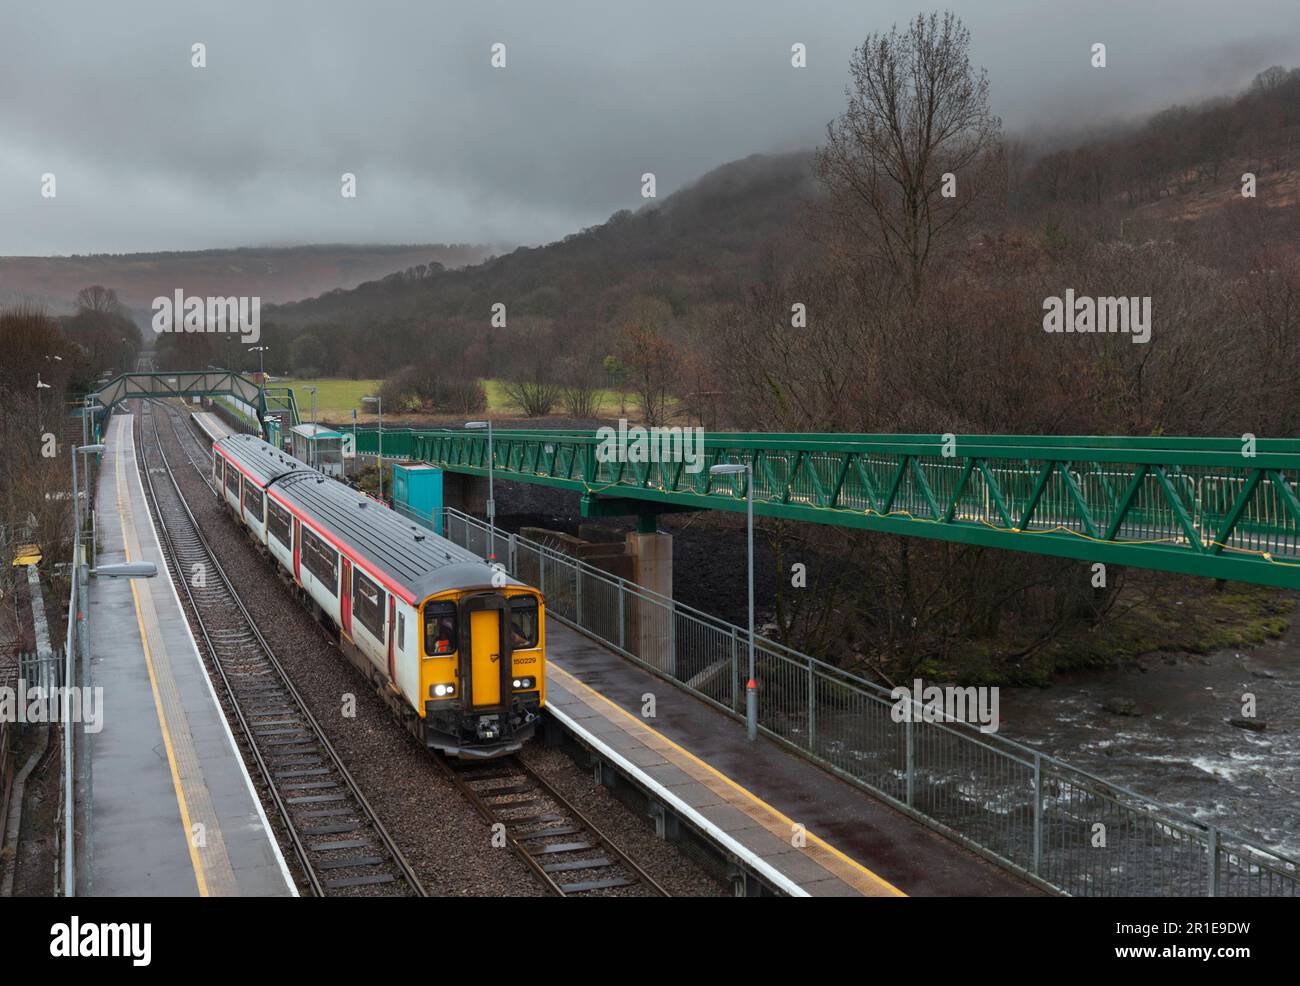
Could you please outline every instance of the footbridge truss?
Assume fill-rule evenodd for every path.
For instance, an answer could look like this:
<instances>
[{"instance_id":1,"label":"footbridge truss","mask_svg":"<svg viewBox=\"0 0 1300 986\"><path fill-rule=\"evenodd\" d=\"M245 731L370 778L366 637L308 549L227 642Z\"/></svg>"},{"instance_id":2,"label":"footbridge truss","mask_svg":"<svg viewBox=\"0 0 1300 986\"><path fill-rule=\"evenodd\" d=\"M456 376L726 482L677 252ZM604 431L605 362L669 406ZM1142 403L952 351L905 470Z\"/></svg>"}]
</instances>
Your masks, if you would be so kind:
<instances>
[{"instance_id":1,"label":"footbridge truss","mask_svg":"<svg viewBox=\"0 0 1300 986\"><path fill-rule=\"evenodd\" d=\"M103 385L99 391L87 395L98 426L113 408L123 401L135 398L181 398L226 396L234 398L254 409L260 424L265 422L268 406L263 390L257 383L232 370L211 369L204 371L178 371L170 373L136 372L123 374Z\"/></svg>"},{"instance_id":2,"label":"footbridge truss","mask_svg":"<svg viewBox=\"0 0 1300 986\"><path fill-rule=\"evenodd\" d=\"M634 455L609 455L594 431L496 430L492 437L492 469L497 478L574 489L582 494L584 515L653 514L674 510L745 510L746 474L710 475L709 466L737 463L752 469L755 514L1078 559L1300 589L1300 439L1142 438L1090 436L984 436L714 433L705 434L701 461L633 462ZM488 474L487 432L384 430L384 455L426 461L455 473ZM379 444L374 428L357 433L357 452L374 454Z\"/></svg>"}]
</instances>

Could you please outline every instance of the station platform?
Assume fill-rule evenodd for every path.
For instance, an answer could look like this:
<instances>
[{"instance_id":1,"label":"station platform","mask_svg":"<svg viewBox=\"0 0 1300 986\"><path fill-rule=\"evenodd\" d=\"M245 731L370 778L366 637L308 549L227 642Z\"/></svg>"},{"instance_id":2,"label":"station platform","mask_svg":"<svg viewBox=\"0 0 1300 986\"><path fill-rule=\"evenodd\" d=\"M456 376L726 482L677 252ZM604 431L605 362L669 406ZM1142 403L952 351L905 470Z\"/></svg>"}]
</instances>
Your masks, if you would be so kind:
<instances>
[{"instance_id":1,"label":"station platform","mask_svg":"<svg viewBox=\"0 0 1300 986\"><path fill-rule=\"evenodd\" d=\"M546 629L548 661L547 712L559 725L596 756L777 891L794 896L1023 896L1043 893L865 792L761 736L751 744L741 723L554 619ZM657 714L652 721L641 718L643 695L654 694Z\"/></svg>"},{"instance_id":2,"label":"station platform","mask_svg":"<svg viewBox=\"0 0 1300 986\"><path fill-rule=\"evenodd\" d=\"M102 689L101 731L78 730L78 896L296 896L296 890L217 699L166 568L137 468L132 415L117 413L109 421L96 504L100 544L97 562L154 561L159 574L153 579L90 579L86 622L89 635L89 661L83 671L83 686Z\"/></svg>"},{"instance_id":3,"label":"station platform","mask_svg":"<svg viewBox=\"0 0 1300 986\"><path fill-rule=\"evenodd\" d=\"M192 417L202 430L213 440L220 440L233 432L220 417L211 412L193 412Z\"/></svg>"}]
</instances>

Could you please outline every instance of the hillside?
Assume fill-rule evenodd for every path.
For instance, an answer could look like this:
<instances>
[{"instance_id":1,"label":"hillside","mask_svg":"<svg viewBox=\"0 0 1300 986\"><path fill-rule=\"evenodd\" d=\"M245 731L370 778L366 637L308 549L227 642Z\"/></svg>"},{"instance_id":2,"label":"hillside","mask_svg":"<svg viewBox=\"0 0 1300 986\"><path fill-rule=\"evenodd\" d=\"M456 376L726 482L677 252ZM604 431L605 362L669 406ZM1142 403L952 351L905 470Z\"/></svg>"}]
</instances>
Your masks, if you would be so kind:
<instances>
[{"instance_id":1,"label":"hillside","mask_svg":"<svg viewBox=\"0 0 1300 986\"><path fill-rule=\"evenodd\" d=\"M658 204L647 205L635 213L623 210L602 223L540 248L523 248L465 270L440 272L426 277L393 277L276 308L267 317L285 330L317 324L434 317L486 319L493 302L505 301L512 316L599 320L636 293L660 296L680 317L691 305L732 296L739 279L752 272L765 242L783 232L813 190L809 151L774 156L756 155L721 166Z\"/></svg>"},{"instance_id":2,"label":"hillside","mask_svg":"<svg viewBox=\"0 0 1300 986\"><path fill-rule=\"evenodd\" d=\"M326 290L353 287L381 275L435 262L449 268L478 263L494 252L488 247L465 244L430 244L426 245L326 245L110 255L77 255L66 257L0 257L0 304L36 303L56 314L71 313L78 290L97 283L115 289L120 300L133 310L140 325L154 298L180 288L193 295L259 295L266 304L285 302L316 295Z\"/></svg>"}]
</instances>

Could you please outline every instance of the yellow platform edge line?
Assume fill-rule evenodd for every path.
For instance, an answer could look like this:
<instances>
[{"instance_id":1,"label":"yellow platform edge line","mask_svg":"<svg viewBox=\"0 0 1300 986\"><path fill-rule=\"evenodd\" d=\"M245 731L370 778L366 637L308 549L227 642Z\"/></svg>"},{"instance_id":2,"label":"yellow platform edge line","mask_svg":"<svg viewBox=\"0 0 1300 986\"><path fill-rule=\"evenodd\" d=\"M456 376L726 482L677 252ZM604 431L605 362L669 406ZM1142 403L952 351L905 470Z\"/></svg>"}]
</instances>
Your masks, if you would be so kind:
<instances>
[{"instance_id":1,"label":"yellow platform edge line","mask_svg":"<svg viewBox=\"0 0 1300 986\"><path fill-rule=\"evenodd\" d=\"M573 686L592 696L640 728L648 731L673 750L743 796L791 827L799 824L731 778L650 726L552 661L547 668L564 676L566 687ZM889 893L901 897L907 897L906 893L870 869L805 828L807 840L829 853L864 876Z\"/></svg>"},{"instance_id":2,"label":"yellow platform edge line","mask_svg":"<svg viewBox=\"0 0 1300 986\"><path fill-rule=\"evenodd\" d=\"M198 850L193 842L190 816L164 708L162 702L135 580L129 579L129 583L154 703L159 722L184 832L184 838L191 860L200 897L209 897L207 884ZM122 493L122 465L124 461L119 447L117 458L118 505L120 518L123 528L123 548L126 561L132 562L130 546L126 534L128 520ZM158 573L163 577L168 577L165 568Z\"/></svg>"}]
</instances>

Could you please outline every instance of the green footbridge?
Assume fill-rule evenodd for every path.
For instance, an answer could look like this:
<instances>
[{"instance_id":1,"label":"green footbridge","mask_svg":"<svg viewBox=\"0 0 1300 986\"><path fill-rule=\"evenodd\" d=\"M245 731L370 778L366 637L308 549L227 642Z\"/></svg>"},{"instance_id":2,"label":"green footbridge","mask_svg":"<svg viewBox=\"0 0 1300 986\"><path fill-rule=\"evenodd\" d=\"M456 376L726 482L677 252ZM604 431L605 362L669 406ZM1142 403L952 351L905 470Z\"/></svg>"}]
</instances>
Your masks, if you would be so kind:
<instances>
[{"instance_id":1,"label":"green footbridge","mask_svg":"<svg viewBox=\"0 0 1300 986\"><path fill-rule=\"evenodd\" d=\"M698 460L636 461L631 447L616 455L595 431L514 429L493 431L491 471L500 479L552 486L580 493L583 516L636 516L649 531L660 513L709 509L745 511L748 474L711 476L709 467L726 462L750 467L755 511L757 515L1282 587L1300 590L1300 439L1174 438L1158 437L706 433ZM208 371L124 374L88 397L98 421L122 400L141 397L229 396L253 409L265 433L277 422L297 424L300 420L293 391L287 387L264 388L238 373L213 368ZM484 477L490 472L487 431L384 429L384 456L428 462L452 472ZM356 452L373 456L379 449L376 428L356 430Z\"/></svg>"},{"instance_id":2,"label":"green footbridge","mask_svg":"<svg viewBox=\"0 0 1300 986\"><path fill-rule=\"evenodd\" d=\"M754 478L754 511L758 515L1289 588L1300 590L1300 439L1130 438L1091 436L1024 436L707 433L695 472L684 462L605 461L607 457L595 431L495 430L492 469L497 478L569 489L581 493L583 516L636 515L651 523L658 513L702 509L745 511L746 475L710 476L709 467L723 462L748 465ZM429 462L454 473L488 475L488 439L485 431L384 429L384 456ZM356 451L373 455L378 451L378 432L370 428L357 430Z\"/></svg>"},{"instance_id":3,"label":"green footbridge","mask_svg":"<svg viewBox=\"0 0 1300 986\"><path fill-rule=\"evenodd\" d=\"M102 385L99 390L85 396L97 429L115 406L126 400L208 397L230 397L251 409L264 433L277 429L285 422L289 428L301 422L293 390L286 386L265 386L236 372L218 368L210 368L202 371L142 372L125 373Z\"/></svg>"}]
</instances>

